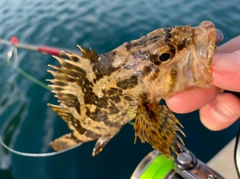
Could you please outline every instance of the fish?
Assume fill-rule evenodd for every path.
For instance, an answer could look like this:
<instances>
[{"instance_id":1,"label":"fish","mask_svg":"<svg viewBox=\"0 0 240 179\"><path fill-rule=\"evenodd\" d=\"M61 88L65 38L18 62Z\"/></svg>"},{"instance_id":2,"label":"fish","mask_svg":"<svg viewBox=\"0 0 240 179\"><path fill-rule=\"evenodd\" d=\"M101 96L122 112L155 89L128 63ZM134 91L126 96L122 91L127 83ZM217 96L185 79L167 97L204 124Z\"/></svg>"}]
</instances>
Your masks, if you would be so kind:
<instances>
[{"instance_id":1,"label":"fish","mask_svg":"<svg viewBox=\"0 0 240 179\"><path fill-rule=\"evenodd\" d=\"M69 128L72 132L64 135L51 142L50 145L55 151L61 151L75 146L81 143L97 140L92 152L92 156L99 154L110 140L119 132L124 125L135 119L134 124L135 135L134 144L140 138L141 142L146 142L159 151L167 157L178 154L179 150L184 143L181 136L186 136L182 130L183 126L168 107L159 103L161 100L165 100L179 92L195 88L206 88L211 86L211 61L216 48L217 31L214 24L209 21L204 21L195 27L188 25L157 29L138 39L127 42L109 52L99 55L91 48L88 50L78 45L82 55L80 55L65 51L67 58L55 57L60 66L49 65L52 69L47 71L52 74L54 78L49 80L52 91L58 99L59 105L48 104L67 124Z\"/></svg>"}]
</instances>

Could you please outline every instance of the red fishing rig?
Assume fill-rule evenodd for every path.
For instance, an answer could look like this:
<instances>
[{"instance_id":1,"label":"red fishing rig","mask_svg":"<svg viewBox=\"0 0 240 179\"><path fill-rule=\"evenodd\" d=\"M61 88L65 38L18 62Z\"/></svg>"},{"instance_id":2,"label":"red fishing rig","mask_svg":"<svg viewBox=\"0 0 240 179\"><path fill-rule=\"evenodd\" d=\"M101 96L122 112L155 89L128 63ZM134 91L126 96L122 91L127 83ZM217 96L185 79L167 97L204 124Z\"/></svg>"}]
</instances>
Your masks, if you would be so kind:
<instances>
[{"instance_id":1,"label":"red fishing rig","mask_svg":"<svg viewBox=\"0 0 240 179\"><path fill-rule=\"evenodd\" d=\"M62 50L58 49L58 48L46 46L40 45L39 46L26 44L20 43L17 37L13 36L14 37L11 37L10 41L4 40L0 38L0 44L6 45L10 47L9 51L7 52L12 54L14 50L18 48L27 50L34 51L46 54L57 56L66 57Z\"/></svg>"}]
</instances>

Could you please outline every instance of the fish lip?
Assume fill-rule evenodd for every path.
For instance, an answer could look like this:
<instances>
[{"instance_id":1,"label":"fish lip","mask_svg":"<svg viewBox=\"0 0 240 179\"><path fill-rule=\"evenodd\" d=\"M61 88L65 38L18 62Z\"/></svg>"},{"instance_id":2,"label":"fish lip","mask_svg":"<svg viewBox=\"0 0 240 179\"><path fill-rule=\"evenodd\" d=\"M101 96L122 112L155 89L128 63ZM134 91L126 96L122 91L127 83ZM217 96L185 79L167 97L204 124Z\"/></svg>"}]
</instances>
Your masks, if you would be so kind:
<instances>
[{"instance_id":1,"label":"fish lip","mask_svg":"<svg viewBox=\"0 0 240 179\"><path fill-rule=\"evenodd\" d=\"M216 45L223 41L224 37L224 36L221 30L220 29L216 29L216 40L215 41Z\"/></svg>"},{"instance_id":2,"label":"fish lip","mask_svg":"<svg viewBox=\"0 0 240 179\"><path fill-rule=\"evenodd\" d=\"M223 34L220 30L216 29L214 24L209 21L205 21L195 28L195 35L194 42L196 42L192 45L196 47L191 48L191 52L192 63L190 64L192 73L192 77L191 79L193 83L192 84L197 87L206 87L211 86L212 77L211 72L211 66L213 55L216 49L216 44L222 41L223 39Z\"/></svg>"}]
</instances>

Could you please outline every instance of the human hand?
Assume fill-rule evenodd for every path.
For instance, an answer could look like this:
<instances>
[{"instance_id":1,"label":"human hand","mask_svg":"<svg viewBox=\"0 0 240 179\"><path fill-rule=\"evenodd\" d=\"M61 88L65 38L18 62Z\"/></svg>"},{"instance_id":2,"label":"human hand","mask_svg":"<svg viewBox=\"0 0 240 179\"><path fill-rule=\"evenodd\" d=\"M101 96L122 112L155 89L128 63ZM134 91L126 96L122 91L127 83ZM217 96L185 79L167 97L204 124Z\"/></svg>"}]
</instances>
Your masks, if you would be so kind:
<instances>
[{"instance_id":1,"label":"human hand","mask_svg":"<svg viewBox=\"0 0 240 179\"><path fill-rule=\"evenodd\" d=\"M212 130L220 130L225 128L229 126L237 120L240 116L240 99L234 95L230 93L220 93L224 90L222 89L231 91L240 92L240 35L227 42L218 48L218 52L214 54L212 65L212 75L213 79L212 83L215 87L207 88L198 88L187 91L181 92L166 100L168 107L173 111L179 113L185 113L193 111L199 109L201 122L208 128Z\"/></svg>"}]
</instances>

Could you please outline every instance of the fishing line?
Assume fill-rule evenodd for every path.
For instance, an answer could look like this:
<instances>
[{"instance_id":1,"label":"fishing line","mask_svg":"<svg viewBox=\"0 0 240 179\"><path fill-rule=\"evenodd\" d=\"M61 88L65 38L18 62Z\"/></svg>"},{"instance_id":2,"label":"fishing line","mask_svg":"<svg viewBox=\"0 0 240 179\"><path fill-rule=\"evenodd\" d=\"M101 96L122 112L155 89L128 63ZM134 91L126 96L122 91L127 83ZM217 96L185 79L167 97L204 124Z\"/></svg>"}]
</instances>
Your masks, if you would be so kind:
<instances>
[{"instance_id":1,"label":"fishing line","mask_svg":"<svg viewBox=\"0 0 240 179\"><path fill-rule=\"evenodd\" d=\"M28 153L15 150L11 148L7 145L6 145L2 139L3 133L1 133L0 136L0 142L3 147L9 151L18 155L30 157L45 157L52 156L64 153L75 148L76 148L83 144L81 143L75 146L61 151L45 153ZM27 73L19 67L9 60L7 60L7 58L0 54L0 59L1 59L5 61L20 74L22 75L34 83L50 91L52 89L45 84L40 81L29 74ZM1 131L3 131L2 129Z\"/></svg>"},{"instance_id":2,"label":"fishing line","mask_svg":"<svg viewBox=\"0 0 240 179\"><path fill-rule=\"evenodd\" d=\"M42 82L35 78L29 74L27 73L19 67L9 60L6 59L8 58L4 57L6 56L0 55L0 59L4 60L5 61L20 74L28 79L34 83L50 91L52 90L51 88Z\"/></svg>"},{"instance_id":3,"label":"fishing line","mask_svg":"<svg viewBox=\"0 0 240 179\"><path fill-rule=\"evenodd\" d=\"M11 148L4 143L1 136L3 136L3 135L1 132L0 138L0 142L3 147L9 151L15 154L28 157L46 157L53 156L64 153L75 148L79 147L79 146L83 144L81 143L80 143L77 145L70 148L68 148L64 150L55 152L43 153L29 153L18 151L12 148Z\"/></svg>"},{"instance_id":4,"label":"fishing line","mask_svg":"<svg viewBox=\"0 0 240 179\"><path fill-rule=\"evenodd\" d=\"M132 125L133 126L134 126L134 122L128 122L128 124Z\"/></svg>"}]
</instances>

